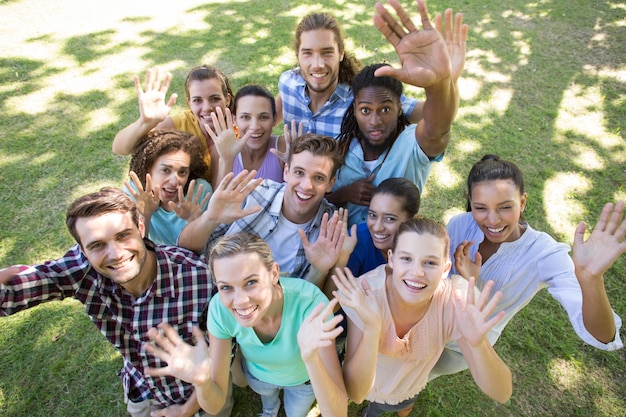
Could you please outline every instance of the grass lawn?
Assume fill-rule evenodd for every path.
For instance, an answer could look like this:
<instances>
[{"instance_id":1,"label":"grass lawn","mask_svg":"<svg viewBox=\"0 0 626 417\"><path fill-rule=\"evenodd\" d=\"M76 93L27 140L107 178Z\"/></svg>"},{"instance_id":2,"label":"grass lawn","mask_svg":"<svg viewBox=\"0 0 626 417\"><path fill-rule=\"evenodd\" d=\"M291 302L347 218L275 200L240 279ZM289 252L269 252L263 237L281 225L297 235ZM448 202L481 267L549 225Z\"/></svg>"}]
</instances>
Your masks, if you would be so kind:
<instances>
[{"instance_id":1,"label":"grass lawn","mask_svg":"<svg viewBox=\"0 0 626 417\"><path fill-rule=\"evenodd\" d=\"M278 75L295 64L292 34L299 19L310 11L329 11L339 18L348 40L347 46L366 64L385 60L398 63L392 49L372 24L373 2L336 0L308 1L154 1L0 0L0 266L39 262L61 256L73 243L64 225L65 210L72 199L106 185L120 186L127 175L129 158L112 155L111 142L116 132L139 116L132 76L155 64L175 74L170 91L180 94L174 113L185 109L183 82L188 69L199 64L215 65L228 74L235 89L252 82L263 84L276 94ZM444 221L464 208L464 180L471 165L486 153L496 153L517 163L525 174L529 195L526 216L532 226L570 244L578 221L594 224L604 202L626 198L626 144L623 131L626 118L626 3L620 1L595 2L555 0L541 2L468 0L428 1L431 16L449 7L462 11L470 28L466 69L459 83L462 99L452 140L443 162L435 166L423 195L422 214ZM495 348L513 371L514 394L506 405L497 405L478 390L468 372L434 380L421 395L411 416L619 416L626 410L626 352L602 352L585 345L575 334L563 309L544 291L509 324ZM122 359L92 325L78 302L70 300L40 306L0 321L0 416L124 416L125 410L118 376ZM626 256L621 257L604 279L615 312L626 318ZM259 399L247 389L237 389L235 415L254 416L260 409ZM360 406L350 405L350 416L356 416ZM403 5L415 11L414 2L402 0ZM421 97L420 91L408 90L408 94Z\"/></svg>"}]
</instances>

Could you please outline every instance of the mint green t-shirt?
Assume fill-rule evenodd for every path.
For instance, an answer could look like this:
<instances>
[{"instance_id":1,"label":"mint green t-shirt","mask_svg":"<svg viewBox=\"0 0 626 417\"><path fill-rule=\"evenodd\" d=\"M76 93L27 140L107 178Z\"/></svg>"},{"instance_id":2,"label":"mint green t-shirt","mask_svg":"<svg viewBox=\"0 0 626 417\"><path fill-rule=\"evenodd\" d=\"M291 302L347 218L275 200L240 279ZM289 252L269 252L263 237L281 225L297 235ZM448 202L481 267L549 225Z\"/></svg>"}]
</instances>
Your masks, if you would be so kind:
<instances>
[{"instance_id":1,"label":"mint green t-shirt","mask_svg":"<svg viewBox=\"0 0 626 417\"><path fill-rule=\"evenodd\" d=\"M283 315L280 329L272 341L268 343L261 342L252 328L243 327L237 321L231 312L222 304L219 293L213 297L210 303L207 323L208 331L215 337L222 339L236 338L249 371L253 376L261 381L281 386L293 386L302 384L310 379L300 355L300 351L297 340L297 334L301 324L314 308L321 303L328 304L328 299L315 285L302 279L281 277L279 283L283 290L284 298Z\"/></svg>"}]
</instances>

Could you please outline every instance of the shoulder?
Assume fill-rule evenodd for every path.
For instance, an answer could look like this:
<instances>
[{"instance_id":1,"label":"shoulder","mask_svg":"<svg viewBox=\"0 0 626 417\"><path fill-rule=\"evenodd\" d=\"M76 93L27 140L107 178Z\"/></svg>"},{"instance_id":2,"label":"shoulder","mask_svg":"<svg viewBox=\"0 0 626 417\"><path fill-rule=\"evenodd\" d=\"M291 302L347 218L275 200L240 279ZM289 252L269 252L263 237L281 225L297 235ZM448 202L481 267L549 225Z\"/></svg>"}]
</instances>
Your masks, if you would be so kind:
<instances>
[{"instance_id":1,"label":"shoulder","mask_svg":"<svg viewBox=\"0 0 626 417\"><path fill-rule=\"evenodd\" d=\"M204 255L199 255L190 250L178 246L164 245L155 245L148 241L146 247L153 247L160 264L165 263L177 266L177 267L199 269L208 271L208 261Z\"/></svg>"},{"instance_id":2,"label":"shoulder","mask_svg":"<svg viewBox=\"0 0 626 417\"><path fill-rule=\"evenodd\" d=\"M292 84L296 85L297 84L304 83L304 80L300 72L299 68L294 68L287 70L282 73L279 78L279 85Z\"/></svg>"}]
</instances>

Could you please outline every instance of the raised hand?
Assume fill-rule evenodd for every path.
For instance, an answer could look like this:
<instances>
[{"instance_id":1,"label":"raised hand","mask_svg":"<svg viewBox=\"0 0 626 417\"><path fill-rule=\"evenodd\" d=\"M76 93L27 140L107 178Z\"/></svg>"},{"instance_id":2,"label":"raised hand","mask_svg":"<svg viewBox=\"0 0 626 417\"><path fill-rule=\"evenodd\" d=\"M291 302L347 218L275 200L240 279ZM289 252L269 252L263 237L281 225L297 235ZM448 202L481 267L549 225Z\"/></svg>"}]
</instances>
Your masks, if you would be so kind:
<instances>
[{"instance_id":1,"label":"raised hand","mask_svg":"<svg viewBox=\"0 0 626 417\"><path fill-rule=\"evenodd\" d=\"M196 346L187 343L182 339L174 328L168 324L163 323L158 326L160 332L155 328L149 329L148 336L154 344L145 344L144 348L146 352L154 356L167 363L167 366L160 368L154 368L148 367L145 369L147 376L172 376L195 385L201 385L209 379L211 374L211 367L208 346L204 339L204 334L198 327L194 327L192 331L196 341Z\"/></svg>"},{"instance_id":2,"label":"raised hand","mask_svg":"<svg viewBox=\"0 0 626 417\"><path fill-rule=\"evenodd\" d=\"M493 281L488 281L484 287L477 301L475 301L475 281L474 277L470 277L468 281L467 293L464 301L460 290L455 290L453 301L455 308L455 318L459 326L460 331L467 342L474 347L480 345L488 333L505 315L505 311L500 311L490 319L488 318L493 312L502 295L500 291L496 292L491 299L489 297L494 284Z\"/></svg>"},{"instance_id":3,"label":"raised hand","mask_svg":"<svg viewBox=\"0 0 626 417\"><path fill-rule=\"evenodd\" d=\"M157 68L151 68L146 71L146 78L145 91L142 87L138 76L135 76L133 79L138 96L138 100L140 113L140 118L146 122L156 125L167 117L177 98L177 94L172 94L166 104L165 99L171 81L172 75L168 72L163 73Z\"/></svg>"},{"instance_id":4,"label":"raised hand","mask_svg":"<svg viewBox=\"0 0 626 417\"><path fill-rule=\"evenodd\" d=\"M349 215L348 209L340 208L338 209L339 216L342 220L342 232L344 236L344 242L341 248L337 265L343 267L348 264L347 263L358 242L357 233L357 224L352 225L348 233Z\"/></svg>"},{"instance_id":5,"label":"raised hand","mask_svg":"<svg viewBox=\"0 0 626 417\"><path fill-rule=\"evenodd\" d=\"M400 20L401 24L387 11L381 3L376 3L375 8L377 12L374 17L374 23L379 30L394 47L400 59L402 65L402 69L395 69L389 66L383 66L376 71L375 76L389 76L421 88L427 88L451 76L451 63L446 43L440 33L432 25L429 19L426 5L423 0L417 0L418 9L420 13L423 30L418 30L407 13L396 0L389 0L388 4L392 6Z\"/></svg>"},{"instance_id":6,"label":"raised hand","mask_svg":"<svg viewBox=\"0 0 626 417\"><path fill-rule=\"evenodd\" d=\"M291 125L287 124L284 124L284 132L285 150L284 152L277 149L270 149L270 152L278 157L284 164L288 164L290 152L290 146L293 141L304 133L304 124L302 121L297 125L295 120L292 120Z\"/></svg>"},{"instance_id":7,"label":"raised hand","mask_svg":"<svg viewBox=\"0 0 626 417\"><path fill-rule=\"evenodd\" d=\"M235 176L232 172L226 175L217 187L209 201L208 207L204 214L208 216L208 220L224 224L229 224L241 218L259 211L261 207L257 206L242 208L242 205L245 199L260 183L262 179L254 179L256 172L255 170L250 171L244 170Z\"/></svg>"},{"instance_id":8,"label":"raised hand","mask_svg":"<svg viewBox=\"0 0 626 417\"><path fill-rule=\"evenodd\" d=\"M626 218L624 218L624 201L618 201L615 205L609 202L605 205L599 217L597 224L586 241L584 239L586 225L583 221L577 226L574 238L572 256L576 269L576 273L579 280L588 277L602 277L608 268L616 261L618 257L626 251Z\"/></svg>"},{"instance_id":9,"label":"raised hand","mask_svg":"<svg viewBox=\"0 0 626 417\"><path fill-rule=\"evenodd\" d=\"M341 326L336 326L342 321L342 315L337 315L330 320L326 320L332 315L333 310L337 303L337 299L333 299L326 306L322 303L316 306L309 316L307 316L301 325L297 335L298 344L300 348L302 360L306 362L315 356L319 349L334 345L334 340L340 335L343 330Z\"/></svg>"},{"instance_id":10,"label":"raised hand","mask_svg":"<svg viewBox=\"0 0 626 417\"><path fill-rule=\"evenodd\" d=\"M440 34L444 36L447 49L451 63L452 79L456 82L460 76L464 68L466 55L466 45L468 30L468 25L462 24L463 14L458 12L454 18L454 26L453 23L453 10L448 8L445 12L445 33L442 24L442 17L440 13L435 16L435 27Z\"/></svg>"},{"instance_id":11,"label":"raised hand","mask_svg":"<svg viewBox=\"0 0 626 417\"><path fill-rule=\"evenodd\" d=\"M479 275L482 263L482 257L480 253L476 251L475 261L472 261L470 254L470 249L474 242L475 241L463 241L457 247L454 254L455 266L460 275L467 279L471 277L478 277Z\"/></svg>"},{"instance_id":12,"label":"raised hand","mask_svg":"<svg viewBox=\"0 0 626 417\"><path fill-rule=\"evenodd\" d=\"M124 186L129 192L132 198L134 199L137 210L145 219L150 219L151 215L157 210L160 204L159 192L159 188L158 184L153 187L150 174L146 174L146 187L144 188L135 172L131 171L130 176L133 187L129 181L124 181Z\"/></svg>"},{"instance_id":13,"label":"raised hand","mask_svg":"<svg viewBox=\"0 0 626 417\"><path fill-rule=\"evenodd\" d=\"M381 319L381 312L377 302L372 295L371 289L368 282L364 279L356 280L351 271L347 268L342 269L337 268L331 278L337 288L333 293L343 307L350 308L356 312L364 325L363 329L380 329L382 324Z\"/></svg>"},{"instance_id":14,"label":"raised hand","mask_svg":"<svg viewBox=\"0 0 626 417\"><path fill-rule=\"evenodd\" d=\"M202 214L203 208L207 203L210 197L210 193L207 193L201 201L200 196L202 195L204 188L203 184L196 185L195 179L190 181L187 195L185 198L183 187L178 187L178 202L170 201L168 203L169 208L175 212L177 216L189 222L194 220Z\"/></svg>"},{"instance_id":15,"label":"raised hand","mask_svg":"<svg viewBox=\"0 0 626 417\"><path fill-rule=\"evenodd\" d=\"M234 124L230 109L226 108L225 115L219 107L211 115L213 123L213 127L207 124L203 125L211 137L215 145L220 158L231 161L242 151L253 132L249 129L243 137L239 136L238 130Z\"/></svg>"},{"instance_id":16,"label":"raised hand","mask_svg":"<svg viewBox=\"0 0 626 417\"><path fill-rule=\"evenodd\" d=\"M328 213L324 213L320 227L320 232L318 238L314 243L310 243L305 233L302 229L297 229L302 241L306 257L310 264L324 275L334 266L338 258L346 236L343 232L343 223L340 219L339 213L336 210L332 217L329 219Z\"/></svg>"}]
</instances>

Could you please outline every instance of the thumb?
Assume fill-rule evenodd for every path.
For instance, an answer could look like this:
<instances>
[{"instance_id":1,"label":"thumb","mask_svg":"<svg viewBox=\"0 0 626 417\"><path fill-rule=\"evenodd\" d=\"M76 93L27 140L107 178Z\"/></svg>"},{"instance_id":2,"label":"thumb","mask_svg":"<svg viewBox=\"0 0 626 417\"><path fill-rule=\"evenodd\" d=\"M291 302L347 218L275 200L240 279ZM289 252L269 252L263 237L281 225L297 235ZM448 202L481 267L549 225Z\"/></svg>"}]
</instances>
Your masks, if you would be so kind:
<instances>
[{"instance_id":1,"label":"thumb","mask_svg":"<svg viewBox=\"0 0 626 417\"><path fill-rule=\"evenodd\" d=\"M398 80L401 81L403 80L403 74L402 70L393 68L393 67L386 65L377 69L374 74L375 77L381 77L385 76L393 78Z\"/></svg>"},{"instance_id":2,"label":"thumb","mask_svg":"<svg viewBox=\"0 0 626 417\"><path fill-rule=\"evenodd\" d=\"M585 231L586 229L586 223L584 222L580 222L577 226L575 231L573 244L575 247L583 244Z\"/></svg>"}]
</instances>

